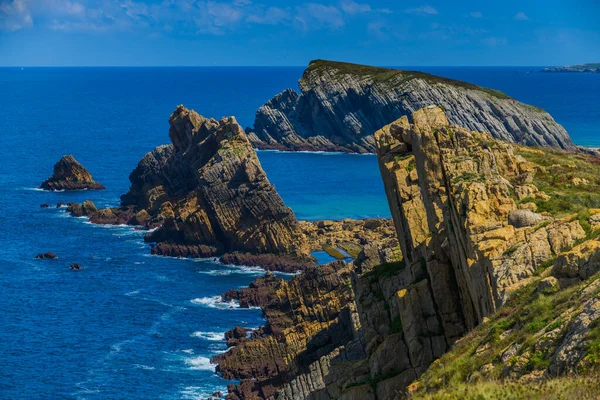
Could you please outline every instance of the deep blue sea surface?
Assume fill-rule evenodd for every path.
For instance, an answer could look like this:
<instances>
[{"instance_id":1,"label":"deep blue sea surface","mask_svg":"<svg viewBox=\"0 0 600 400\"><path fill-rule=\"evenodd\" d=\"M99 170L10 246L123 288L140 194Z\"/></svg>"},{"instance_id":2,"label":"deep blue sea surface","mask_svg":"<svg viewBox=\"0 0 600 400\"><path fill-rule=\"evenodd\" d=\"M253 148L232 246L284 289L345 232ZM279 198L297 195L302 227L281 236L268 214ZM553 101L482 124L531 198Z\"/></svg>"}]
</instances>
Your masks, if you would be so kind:
<instances>
[{"instance_id":1,"label":"deep blue sea surface","mask_svg":"<svg viewBox=\"0 0 600 400\"><path fill-rule=\"evenodd\" d=\"M221 334L236 324L252 328L263 324L259 310L243 310L216 300L221 292L246 285L263 272L257 268L229 267L207 262L150 256L142 234L127 227L93 226L84 219L68 217L63 209L41 209L38 205L90 199L100 206L117 205L119 196L129 188L128 175L147 150L168 142L168 115L181 102L208 117L235 115L244 126L252 124L255 109L284 88L295 87L303 68L0 68L0 399L50 398L113 399L191 399L207 397L216 390L225 391L227 382L214 375L209 358L226 349ZM266 172L288 205L303 219L390 216L374 155L307 154L258 152ZM539 68L419 68L426 71L499 89L518 99L544 108L564 125L578 144L600 147L600 75L527 73ZM74 154L108 190L97 192L51 193L34 190L52 171L53 164L64 154ZM35 253L55 251L59 260L34 260ZM84 265L80 272L69 271L68 264L75 262Z\"/></svg>"}]
</instances>

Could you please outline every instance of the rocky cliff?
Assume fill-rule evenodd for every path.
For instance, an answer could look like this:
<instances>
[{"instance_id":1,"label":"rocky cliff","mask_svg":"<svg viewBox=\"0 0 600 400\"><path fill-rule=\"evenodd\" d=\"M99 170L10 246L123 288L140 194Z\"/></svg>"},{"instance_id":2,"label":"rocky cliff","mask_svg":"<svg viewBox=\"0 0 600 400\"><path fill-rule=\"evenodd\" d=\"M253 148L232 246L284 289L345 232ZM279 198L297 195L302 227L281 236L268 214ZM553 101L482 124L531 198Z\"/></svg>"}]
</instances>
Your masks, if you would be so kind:
<instances>
[{"instance_id":1,"label":"rocky cliff","mask_svg":"<svg viewBox=\"0 0 600 400\"><path fill-rule=\"evenodd\" d=\"M69 203L67 211L74 216L85 216L95 224L130 224L155 229L146 236L146 240L153 243L152 254L187 257L219 257L223 263L251 266L260 266L268 270L296 272L314 264L314 259L308 254L312 251L325 251L335 258L342 259L357 255L364 244L371 242L396 242L392 220L379 219L331 221L298 221L269 182L245 133L233 118L224 118L219 121L203 117L179 105L170 118L170 137L173 144L160 146L145 155L130 175L131 186L129 192L121 197L121 207L99 209L89 200L81 204Z\"/></svg>"},{"instance_id":2,"label":"rocky cliff","mask_svg":"<svg viewBox=\"0 0 600 400\"><path fill-rule=\"evenodd\" d=\"M594 156L560 151L533 149L494 139L489 133L475 132L450 123L441 107L427 107L384 127L375 133L381 170L401 249L401 256L380 242L366 245L352 264L327 267L322 273L343 275L336 284L310 285L321 280L306 274L268 290L262 284L226 297L261 306L270 325L282 327L276 334L265 328L253 338L218 359L220 370L228 376L243 379L240 385L230 387L230 399L270 398L287 399L392 399L409 395L417 398L437 389L479 380L538 380L575 371L585 372L600 366L599 295L598 238L600 234L600 160ZM347 335L338 335L332 326L344 325ZM334 315L317 321L306 315Z\"/></svg>"},{"instance_id":3,"label":"rocky cliff","mask_svg":"<svg viewBox=\"0 0 600 400\"><path fill-rule=\"evenodd\" d=\"M64 155L54 166L54 170L53 175L42 183L40 187L43 189L52 191L63 190L100 190L104 189L104 186L94 181L88 170L84 167L71 155Z\"/></svg>"},{"instance_id":4,"label":"rocky cliff","mask_svg":"<svg viewBox=\"0 0 600 400\"><path fill-rule=\"evenodd\" d=\"M277 255L299 259L308 259L308 247L293 212L288 208L268 180L253 149L244 132L233 117L224 118L219 121L202 117L193 111L179 105L169 119L171 145L158 147L143 158L130 176L131 190L121 198L124 206L132 205L139 209L144 209L151 217L162 220L161 226L148 236L148 240L156 242L154 253L173 256L195 256L208 257L233 252Z\"/></svg>"},{"instance_id":5,"label":"rocky cliff","mask_svg":"<svg viewBox=\"0 0 600 400\"><path fill-rule=\"evenodd\" d=\"M109 224L131 224L157 228L146 236L146 240L154 243L152 253L170 256L203 257L223 256L230 262L248 265L261 265L267 268L295 271L313 264L306 238L291 209L287 207L268 179L245 133L232 116L217 120L205 118L183 106L178 106L169 119L171 144L158 147L144 156L130 176L131 190L121 197L121 207L98 210L92 202L85 202L81 205L69 204L68 211L75 216L87 216L92 223Z\"/></svg>"},{"instance_id":6,"label":"rocky cliff","mask_svg":"<svg viewBox=\"0 0 600 400\"><path fill-rule=\"evenodd\" d=\"M472 130L490 132L493 137L520 144L570 149L575 148L566 131L546 111L519 102L498 91L484 88L471 84L413 71L403 71L318 60L310 63L299 82L300 93L287 89L270 100L257 111L254 127L250 130L249 137L253 145L260 149L270 149L300 151L341 151L355 153L376 152L376 145L373 134L379 128L419 109L431 105L443 106L450 123Z\"/></svg>"}]
</instances>

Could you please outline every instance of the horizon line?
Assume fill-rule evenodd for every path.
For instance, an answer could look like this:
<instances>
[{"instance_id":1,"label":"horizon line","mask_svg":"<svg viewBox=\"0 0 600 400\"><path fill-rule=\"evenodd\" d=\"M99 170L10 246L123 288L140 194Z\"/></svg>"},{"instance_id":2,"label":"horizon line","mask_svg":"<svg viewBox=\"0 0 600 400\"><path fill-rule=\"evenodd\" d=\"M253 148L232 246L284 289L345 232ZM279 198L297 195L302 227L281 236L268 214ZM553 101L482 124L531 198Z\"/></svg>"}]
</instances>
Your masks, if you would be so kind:
<instances>
[{"instance_id":1,"label":"horizon line","mask_svg":"<svg viewBox=\"0 0 600 400\"><path fill-rule=\"evenodd\" d=\"M0 68L306 68L308 64L303 65L0 65ZM387 68L422 67L433 68L439 67L448 68L523 68L527 67L532 68L557 67L554 65L385 65L359 64L360 65L369 65L374 67Z\"/></svg>"}]
</instances>

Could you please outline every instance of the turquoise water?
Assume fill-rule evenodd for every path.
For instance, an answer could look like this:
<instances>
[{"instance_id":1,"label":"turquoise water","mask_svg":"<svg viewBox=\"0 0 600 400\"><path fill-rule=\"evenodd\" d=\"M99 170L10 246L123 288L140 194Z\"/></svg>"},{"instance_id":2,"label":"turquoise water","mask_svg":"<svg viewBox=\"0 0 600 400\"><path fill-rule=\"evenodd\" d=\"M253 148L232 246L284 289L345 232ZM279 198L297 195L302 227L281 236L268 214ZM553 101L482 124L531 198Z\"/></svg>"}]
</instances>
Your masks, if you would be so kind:
<instances>
[{"instance_id":1,"label":"turquoise water","mask_svg":"<svg viewBox=\"0 0 600 400\"><path fill-rule=\"evenodd\" d=\"M128 190L128 175L147 150L168 142L168 115L181 102L207 116L235 115L244 126L251 124L256 108L285 87L294 87L302 68L52 68L48 69L0 69L0 210L0 291L0 398L20 399L41 398L115 399L122 398L190 399L207 397L216 390L225 391L227 382L215 375L208 359L226 348L221 334L237 324L252 328L264 323L258 310L242 310L214 299L229 288L243 287L263 272L259 269L223 266L204 261L151 257L140 233L128 227L93 226L82 219L68 217L62 208L39 209L40 204L90 199L101 206L117 204L120 195ZM390 216L374 155L358 155L258 152L266 172L288 205L303 219ZM577 143L600 146L598 135L598 99L600 76L571 74L527 74L527 69L453 69L425 70L501 89L511 95L547 109L567 128ZM71 153L108 189L100 192L49 193L33 189L51 174L53 164L64 154ZM59 260L34 260L35 253L55 251ZM72 272L67 266L74 261L83 265L82 271Z\"/></svg>"}]
</instances>

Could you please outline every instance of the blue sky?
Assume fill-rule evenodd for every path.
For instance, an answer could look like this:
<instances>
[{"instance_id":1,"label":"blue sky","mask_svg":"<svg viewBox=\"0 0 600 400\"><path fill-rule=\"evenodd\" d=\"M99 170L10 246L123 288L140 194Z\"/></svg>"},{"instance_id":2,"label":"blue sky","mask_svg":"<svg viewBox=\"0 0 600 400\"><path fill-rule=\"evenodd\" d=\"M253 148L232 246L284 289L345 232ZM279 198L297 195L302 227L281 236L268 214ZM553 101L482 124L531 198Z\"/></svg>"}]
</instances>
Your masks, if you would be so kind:
<instances>
[{"instance_id":1,"label":"blue sky","mask_svg":"<svg viewBox=\"0 0 600 400\"><path fill-rule=\"evenodd\" d=\"M195 65L305 65L312 59L321 58L377 65L399 66L462 65L558 65L600 61L600 0L493 1L376 1L342 0L330 1L214 0L0 0L0 65L16 66Z\"/></svg>"}]
</instances>

